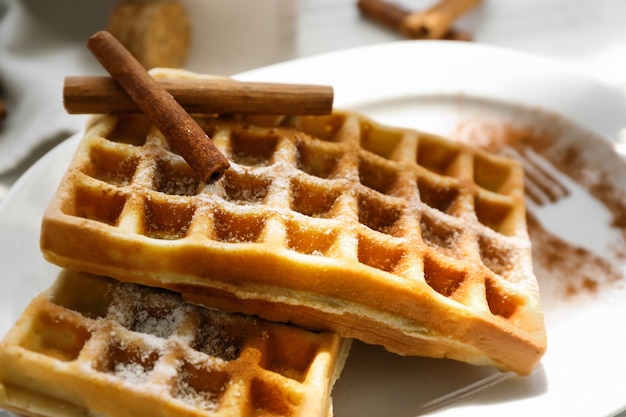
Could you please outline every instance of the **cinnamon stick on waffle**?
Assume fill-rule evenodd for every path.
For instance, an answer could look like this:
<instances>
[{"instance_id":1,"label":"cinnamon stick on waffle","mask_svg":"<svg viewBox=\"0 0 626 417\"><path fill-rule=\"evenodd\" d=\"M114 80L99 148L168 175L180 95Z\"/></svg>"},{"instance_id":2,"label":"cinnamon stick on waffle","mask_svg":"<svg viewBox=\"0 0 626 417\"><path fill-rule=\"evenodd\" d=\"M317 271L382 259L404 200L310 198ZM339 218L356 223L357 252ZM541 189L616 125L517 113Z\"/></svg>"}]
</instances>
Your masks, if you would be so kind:
<instances>
[{"instance_id":1,"label":"cinnamon stick on waffle","mask_svg":"<svg viewBox=\"0 0 626 417\"><path fill-rule=\"evenodd\" d=\"M333 90L332 86L254 82L244 82L222 77L205 77L201 78L184 78L176 80L157 78L157 82L189 113L195 113L289 115L322 115L331 113L333 104ZM134 113L140 111L138 107L119 86L115 81L108 77L86 76L65 77L63 96L65 109L71 114L101 114ZM177 71L184 75L184 70Z\"/></svg>"},{"instance_id":2,"label":"cinnamon stick on waffle","mask_svg":"<svg viewBox=\"0 0 626 417\"><path fill-rule=\"evenodd\" d=\"M87 45L89 49L111 76L124 90L137 105L152 121L190 166L198 178L204 182L213 182L220 178L229 166L229 161L219 150L208 136L170 94L161 87L148 73L144 68L116 38L107 31L100 31L93 35L88 41Z\"/></svg>"}]
</instances>

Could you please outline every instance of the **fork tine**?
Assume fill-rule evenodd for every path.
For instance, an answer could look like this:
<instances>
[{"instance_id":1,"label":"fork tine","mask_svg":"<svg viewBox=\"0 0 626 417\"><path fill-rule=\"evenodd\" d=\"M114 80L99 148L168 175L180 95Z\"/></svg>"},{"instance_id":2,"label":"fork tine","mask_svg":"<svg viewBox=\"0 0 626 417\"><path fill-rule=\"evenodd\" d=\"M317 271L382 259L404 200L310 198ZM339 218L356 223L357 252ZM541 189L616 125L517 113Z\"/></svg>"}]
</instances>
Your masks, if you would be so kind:
<instances>
[{"instance_id":1,"label":"fork tine","mask_svg":"<svg viewBox=\"0 0 626 417\"><path fill-rule=\"evenodd\" d=\"M567 197L570 193L569 189L559 180L555 172L555 168L550 165L546 160L529 148L524 148L522 154L529 167L533 166L529 170L532 181L539 186L551 202L555 202L563 198Z\"/></svg>"},{"instance_id":2,"label":"fork tine","mask_svg":"<svg viewBox=\"0 0 626 417\"><path fill-rule=\"evenodd\" d=\"M525 196L537 206L542 206L550 204L557 201L554 198L544 192L542 187L541 187L526 174L525 189Z\"/></svg>"},{"instance_id":3,"label":"fork tine","mask_svg":"<svg viewBox=\"0 0 626 417\"><path fill-rule=\"evenodd\" d=\"M570 191L558 178L554 168L542 157L528 147L518 149L507 147L503 153L520 161L524 168L526 180L525 188L526 196L536 204L540 206L554 203L568 196Z\"/></svg>"}]
</instances>

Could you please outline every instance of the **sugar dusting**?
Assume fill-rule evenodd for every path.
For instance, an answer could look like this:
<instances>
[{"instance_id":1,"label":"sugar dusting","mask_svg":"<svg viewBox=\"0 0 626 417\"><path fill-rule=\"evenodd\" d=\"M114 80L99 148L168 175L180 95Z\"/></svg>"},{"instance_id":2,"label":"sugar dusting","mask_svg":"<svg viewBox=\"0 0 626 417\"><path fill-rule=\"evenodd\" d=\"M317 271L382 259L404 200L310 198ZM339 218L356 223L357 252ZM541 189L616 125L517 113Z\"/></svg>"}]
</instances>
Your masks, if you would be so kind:
<instances>
[{"instance_id":1,"label":"sugar dusting","mask_svg":"<svg viewBox=\"0 0 626 417\"><path fill-rule=\"evenodd\" d=\"M218 409L222 392L228 387L228 381L210 383L216 370L221 369L226 362L237 359L242 341L232 336L233 331L241 326L254 325L252 320L240 323L228 314L199 307L183 301L178 294L148 288L133 284L119 283L116 287L106 318L100 320L108 329L107 321L114 322L114 330L107 330L106 335L112 339L116 349L121 352L120 359L108 372L111 376L136 389L140 385L142 390L160 396L169 395L190 407L212 412ZM168 387L159 382L165 380L173 381L173 385ZM159 372L160 377L152 378L154 372ZM174 356L175 360L160 358ZM218 388L205 389L209 386Z\"/></svg>"},{"instance_id":2,"label":"sugar dusting","mask_svg":"<svg viewBox=\"0 0 626 417\"><path fill-rule=\"evenodd\" d=\"M441 218L444 214L436 215L430 214L426 222L424 214L421 218L421 235L423 240L430 246L432 246L445 253L449 256L457 257L461 256L459 243L461 236L461 232L457 229L451 228L446 220ZM436 214L436 211L430 211Z\"/></svg>"},{"instance_id":3,"label":"sugar dusting","mask_svg":"<svg viewBox=\"0 0 626 417\"><path fill-rule=\"evenodd\" d=\"M141 310L137 311L135 320L134 331L153 335L160 338L166 338L173 334L177 326L184 317L185 315L185 306L177 306L177 307L160 316L156 316L152 312L145 310Z\"/></svg>"},{"instance_id":4,"label":"sugar dusting","mask_svg":"<svg viewBox=\"0 0 626 417\"><path fill-rule=\"evenodd\" d=\"M520 255L521 248L508 244L502 239L501 240L480 238L479 241L479 249L481 258L483 262L490 270L496 274L504 276L520 264L521 253Z\"/></svg>"},{"instance_id":5,"label":"sugar dusting","mask_svg":"<svg viewBox=\"0 0 626 417\"><path fill-rule=\"evenodd\" d=\"M225 326L215 323L206 326L200 331L197 349L201 352L205 353L208 355L230 361L234 360L238 357L240 349L233 341L231 337L226 336Z\"/></svg>"},{"instance_id":6,"label":"sugar dusting","mask_svg":"<svg viewBox=\"0 0 626 417\"><path fill-rule=\"evenodd\" d=\"M150 374L146 370L142 364L133 362L129 363L120 362L114 367L113 372L114 376L121 379L125 382L132 385L138 385L143 384L147 382Z\"/></svg>"},{"instance_id":7,"label":"sugar dusting","mask_svg":"<svg viewBox=\"0 0 626 417\"><path fill-rule=\"evenodd\" d=\"M176 398L188 404L191 404L206 411L213 412L219 408L219 395L209 391L198 391L194 386L183 380L178 382L178 389ZM226 387L222 387L223 390Z\"/></svg>"},{"instance_id":8,"label":"sugar dusting","mask_svg":"<svg viewBox=\"0 0 626 417\"><path fill-rule=\"evenodd\" d=\"M161 174L163 178L160 181L158 190L166 194L184 196L191 196L196 194L199 186L199 182L194 177L181 175L179 176L166 176L165 174Z\"/></svg>"}]
</instances>

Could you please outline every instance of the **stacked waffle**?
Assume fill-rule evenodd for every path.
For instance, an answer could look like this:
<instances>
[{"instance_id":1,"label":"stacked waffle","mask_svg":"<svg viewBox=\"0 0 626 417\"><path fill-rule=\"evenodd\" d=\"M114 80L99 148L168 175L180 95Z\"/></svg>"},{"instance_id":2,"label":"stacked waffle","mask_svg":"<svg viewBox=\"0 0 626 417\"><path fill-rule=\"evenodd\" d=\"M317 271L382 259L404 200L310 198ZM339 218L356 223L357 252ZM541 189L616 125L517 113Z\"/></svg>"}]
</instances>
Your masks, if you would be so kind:
<instances>
[{"instance_id":1,"label":"stacked waffle","mask_svg":"<svg viewBox=\"0 0 626 417\"><path fill-rule=\"evenodd\" d=\"M82 416L89 415L122 416L154 415L169 416L239 416L247 415L300 416L327 416L331 412L330 391L347 353L348 344L333 333L315 333L294 327L199 307L183 301L179 294L132 284L125 284L86 273L63 271L49 290L34 299L5 339L0 350L0 405L18 413L35 416Z\"/></svg>"},{"instance_id":2,"label":"stacked waffle","mask_svg":"<svg viewBox=\"0 0 626 417\"><path fill-rule=\"evenodd\" d=\"M269 387L255 376L242 385L261 386L254 395L249 388L240 398L248 404L267 401L292 404L295 397L314 398L315 404L325 404L349 337L380 345L397 354L448 358L529 374L545 351L545 333L536 280L532 270L523 196L523 170L517 163L430 135L410 130L383 126L357 113L336 111L332 115L278 117L197 115L193 116L232 164L220 180L210 185L199 182L185 162L144 115L94 116L44 217L40 244L46 258L61 267L84 272L76 275L75 284L97 280L89 273L115 278L101 285L146 291L169 290L190 302L233 314L242 313L275 322L290 323L309 330L290 330L317 346L302 350L310 360L298 359L298 381L312 380L304 370L327 378L302 396ZM41 323L64 322L70 314L56 296L45 296L34 305L51 304L64 311L55 320L34 319L33 306L3 344L4 356L19 357L19 348L44 357L57 348L31 348L23 342L25 332L54 334ZM91 310L69 339L82 339L86 348L72 348L59 359L65 364L89 356L91 336L102 320L134 341L143 339L108 314L99 316ZM161 342L184 351L194 348L177 341L188 329L188 323ZM157 369L162 361L153 358L132 361L132 368ZM74 402L52 389L44 395L88 409L96 404ZM161 373L146 372L150 381L177 388ZM311 365L322 352L333 352L320 370ZM111 369L112 358L79 367ZM23 373L52 366L32 363L19 371ZM27 383L10 380L5 386L18 386L21 393ZM238 380L235 364L228 370L229 380ZM290 340L275 350L295 351ZM138 357L131 353L109 353L114 357ZM63 377L76 388L78 378ZM257 320L270 328L278 324ZM284 398L269 397L271 392Z\"/></svg>"}]
</instances>

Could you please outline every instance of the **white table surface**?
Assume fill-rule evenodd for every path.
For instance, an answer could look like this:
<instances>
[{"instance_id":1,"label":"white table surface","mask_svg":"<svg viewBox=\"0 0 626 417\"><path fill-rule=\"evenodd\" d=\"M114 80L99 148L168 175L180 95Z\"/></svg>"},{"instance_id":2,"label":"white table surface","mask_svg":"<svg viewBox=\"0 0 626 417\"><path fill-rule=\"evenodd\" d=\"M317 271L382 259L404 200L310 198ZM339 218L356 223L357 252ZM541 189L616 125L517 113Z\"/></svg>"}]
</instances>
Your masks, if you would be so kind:
<instances>
[{"instance_id":1,"label":"white table surface","mask_svg":"<svg viewBox=\"0 0 626 417\"><path fill-rule=\"evenodd\" d=\"M457 27L471 33L475 42L496 45L556 59L564 62L583 73L626 91L626 0L485 0L481 6L457 22ZM286 57L297 58L364 45L399 40L401 36L360 15L355 0L299 0L296 7L295 38L292 49L284 52ZM29 165L25 163L20 169L0 176L0 200L14 182ZM423 0L410 1L405 0L396 2L416 9L423 8L433 2ZM243 71L268 64L268 62L250 62L236 70ZM372 58L372 65L385 65ZM33 155L33 163L39 155Z\"/></svg>"}]
</instances>

